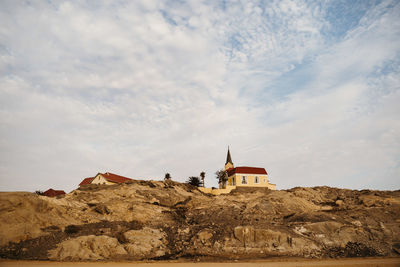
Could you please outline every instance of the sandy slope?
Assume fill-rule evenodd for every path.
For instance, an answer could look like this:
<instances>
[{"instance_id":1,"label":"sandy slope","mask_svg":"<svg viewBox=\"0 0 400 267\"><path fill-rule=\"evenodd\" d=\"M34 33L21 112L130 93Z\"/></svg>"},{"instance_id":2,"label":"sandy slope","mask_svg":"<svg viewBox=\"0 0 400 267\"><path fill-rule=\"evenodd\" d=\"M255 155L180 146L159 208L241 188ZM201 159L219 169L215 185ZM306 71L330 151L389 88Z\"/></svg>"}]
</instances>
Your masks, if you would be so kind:
<instances>
[{"instance_id":1,"label":"sandy slope","mask_svg":"<svg viewBox=\"0 0 400 267\"><path fill-rule=\"evenodd\" d=\"M132 266L143 267L209 267L279 267L304 267L313 266L336 267L352 267L356 266L365 267L400 267L400 258L384 258L378 259L374 259L348 259L332 260L334 259L326 260L299 260L295 261L290 259L286 261L266 261L244 262L225 262L221 263L203 262L153 262L149 263L135 262L127 263L129 262L120 262L94 263L82 262L78 264L81 266L85 266L124 267ZM0 266L7 267L30 267L34 266L57 267L69 267L76 266L78 263L68 262L18 261L0 261Z\"/></svg>"},{"instance_id":2,"label":"sandy slope","mask_svg":"<svg viewBox=\"0 0 400 267\"><path fill-rule=\"evenodd\" d=\"M85 261L90 260L124 260L192 258L197 259L266 259L272 256L317 258L332 257L400 256L400 191L359 191L325 187L305 188L277 191L253 189L237 190L228 195L214 196L204 194L193 187L175 182L134 181L129 183L111 186L91 186L74 191L62 198L48 198L29 193L0 193L0 257L16 259L43 259Z\"/></svg>"}]
</instances>

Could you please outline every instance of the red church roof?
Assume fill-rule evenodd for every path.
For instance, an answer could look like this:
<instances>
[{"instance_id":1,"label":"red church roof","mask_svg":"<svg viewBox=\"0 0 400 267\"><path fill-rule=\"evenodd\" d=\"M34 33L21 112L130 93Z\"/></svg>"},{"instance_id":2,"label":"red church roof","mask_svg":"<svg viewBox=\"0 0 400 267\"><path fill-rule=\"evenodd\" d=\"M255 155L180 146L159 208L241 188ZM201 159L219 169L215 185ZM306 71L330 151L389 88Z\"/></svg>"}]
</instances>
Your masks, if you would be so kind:
<instances>
[{"instance_id":1,"label":"red church roof","mask_svg":"<svg viewBox=\"0 0 400 267\"><path fill-rule=\"evenodd\" d=\"M53 197L66 194L63 190L59 190L49 189L47 191L43 192L43 195L49 197Z\"/></svg>"},{"instance_id":2,"label":"red church roof","mask_svg":"<svg viewBox=\"0 0 400 267\"><path fill-rule=\"evenodd\" d=\"M92 184L90 183L93 181L94 177L88 177L90 178L85 178L79 185L79 186L84 185Z\"/></svg>"},{"instance_id":3,"label":"red church roof","mask_svg":"<svg viewBox=\"0 0 400 267\"><path fill-rule=\"evenodd\" d=\"M228 176L239 173L242 174L252 174L267 175L267 173L265 169L263 168L254 167L240 166L242 167L231 168L227 170Z\"/></svg>"}]
</instances>

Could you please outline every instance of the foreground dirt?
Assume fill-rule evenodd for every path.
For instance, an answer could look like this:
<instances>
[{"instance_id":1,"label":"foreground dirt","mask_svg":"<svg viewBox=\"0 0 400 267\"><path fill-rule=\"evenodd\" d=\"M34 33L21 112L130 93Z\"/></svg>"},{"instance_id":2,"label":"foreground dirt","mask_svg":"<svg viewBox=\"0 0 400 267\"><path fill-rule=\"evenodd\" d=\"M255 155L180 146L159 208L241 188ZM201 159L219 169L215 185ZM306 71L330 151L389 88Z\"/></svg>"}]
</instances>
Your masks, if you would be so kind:
<instances>
[{"instance_id":1,"label":"foreground dirt","mask_svg":"<svg viewBox=\"0 0 400 267\"><path fill-rule=\"evenodd\" d=\"M189 262L156 262L146 263L140 262L120 263L111 262L95 263L79 263L80 265L89 267L101 265L107 267L126 267L130 266L145 267L201 267L205 266L218 267L307 267L311 266L338 267L352 267L356 266L363 267L396 267L400 266L400 258L386 258L384 259L355 259L335 260L331 259L327 260L298 260L296 261L291 259L287 260L264 261L242 262L223 262L215 263L211 262L203 263L195 262L197 263ZM70 262L65 262L21 261L0 261L0 266L7 267L14 267L16 266L21 267L42 266L53 267L51 266L64 267L76 266L76 263Z\"/></svg>"},{"instance_id":2,"label":"foreground dirt","mask_svg":"<svg viewBox=\"0 0 400 267\"><path fill-rule=\"evenodd\" d=\"M361 257L400 257L400 191L359 191L324 187L304 188L276 191L257 189L237 190L228 195L214 196L204 194L189 185L171 182L134 181L125 184L106 186L93 185L74 191L62 198L50 198L28 193L0 193L0 258L16 259L70 261L99 261L187 259L203 261L266 259L273 257L330 258Z\"/></svg>"}]
</instances>

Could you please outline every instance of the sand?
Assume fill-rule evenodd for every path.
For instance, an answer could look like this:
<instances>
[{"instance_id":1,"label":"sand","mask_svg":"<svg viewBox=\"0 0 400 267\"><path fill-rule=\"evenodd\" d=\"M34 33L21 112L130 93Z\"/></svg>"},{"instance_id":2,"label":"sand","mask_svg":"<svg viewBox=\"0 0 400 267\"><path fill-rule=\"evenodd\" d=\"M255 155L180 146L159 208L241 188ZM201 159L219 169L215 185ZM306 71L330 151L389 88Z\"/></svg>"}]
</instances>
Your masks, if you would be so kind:
<instances>
[{"instance_id":1,"label":"sand","mask_svg":"<svg viewBox=\"0 0 400 267\"><path fill-rule=\"evenodd\" d=\"M38 261L0 261L0 266L5 267L30 267L34 266L57 267L69 267L84 266L89 267L93 266L116 267L128 267L130 266L145 267L204 267L208 266L215 267L294 267L320 266L327 267L351 267L355 266L364 267L400 267L400 258L365 258L363 259L340 259L318 260L295 260L291 259L287 260L262 261L242 262L221 262L217 263L213 262L175 262L171 261L167 262L60 262Z\"/></svg>"}]
</instances>

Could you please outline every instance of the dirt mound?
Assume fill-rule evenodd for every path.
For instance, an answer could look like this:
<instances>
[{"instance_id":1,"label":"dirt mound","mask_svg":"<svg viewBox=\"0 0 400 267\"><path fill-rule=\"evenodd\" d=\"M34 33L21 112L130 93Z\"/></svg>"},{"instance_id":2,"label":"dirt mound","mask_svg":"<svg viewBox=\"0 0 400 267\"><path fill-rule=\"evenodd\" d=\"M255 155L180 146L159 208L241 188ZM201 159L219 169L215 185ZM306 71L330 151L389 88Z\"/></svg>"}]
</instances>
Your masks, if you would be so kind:
<instances>
[{"instance_id":1,"label":"dirt mound","mask_svg":"<svg viewBox=\"0 0 400 267\"><path fill-rule=\"evenodd\" d=\"M274 256L327 257L400 256L400 191L378 191L364 190L360 191L325 187L300 188L278 191L251 189L238 189L227 195L215 196L204 194L192 186L173 182L131 181L127 183L109 186L99 185L88 186L74 191L61 198L48 198L29 193L0 193L0 257L19 259L90 260L170 259L182 257L214 257L230 259L243 258L262 258Z\"/></svg>"}]
</instances>

